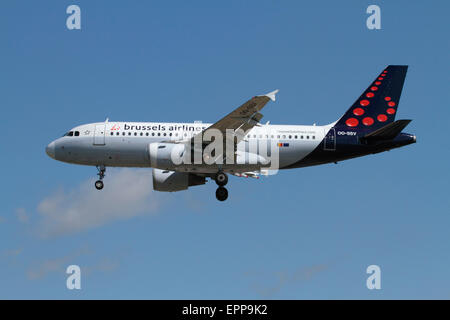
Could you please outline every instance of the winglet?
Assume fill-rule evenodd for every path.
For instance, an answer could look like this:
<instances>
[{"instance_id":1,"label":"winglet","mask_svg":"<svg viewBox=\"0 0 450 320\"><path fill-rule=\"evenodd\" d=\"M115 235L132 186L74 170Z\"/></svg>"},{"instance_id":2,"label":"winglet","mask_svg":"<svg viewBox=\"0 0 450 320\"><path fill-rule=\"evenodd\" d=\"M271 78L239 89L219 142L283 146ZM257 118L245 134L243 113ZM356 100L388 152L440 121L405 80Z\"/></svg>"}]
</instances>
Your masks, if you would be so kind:
<instances>
[{"instance_id":1,"label":"winglet","mask_svg":"<svg viewBox=\"0 0 450 320\"><path fill-rule=\"evenodd\" d=\"M276 99L276 94L280 91L278 90L278 89L271 92L264 95L262 96L265 96L269 98L273 101L277 100Z\"/></svg>"}]
</instances>

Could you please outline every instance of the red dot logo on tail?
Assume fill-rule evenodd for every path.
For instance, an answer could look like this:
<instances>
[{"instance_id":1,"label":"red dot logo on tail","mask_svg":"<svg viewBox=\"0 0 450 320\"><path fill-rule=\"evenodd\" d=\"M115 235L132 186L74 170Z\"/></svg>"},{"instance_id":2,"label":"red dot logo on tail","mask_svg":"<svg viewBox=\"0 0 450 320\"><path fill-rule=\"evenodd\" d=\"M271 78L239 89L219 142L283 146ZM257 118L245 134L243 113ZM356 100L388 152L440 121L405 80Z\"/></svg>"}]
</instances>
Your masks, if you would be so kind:
<instances>
[{"instance_id":1,"label":"red dot logo on tail","mask_svg":"<svg viewBox=\"0 0 450 320\"><path fill-rule=\"evenodd\" d=\"M369 126L373 124L374 122L373 118L369 117L365 117L362 122L363 122L364 125Z\"/></svg>"},{"instance_id":2,"label":"red dot logo on tail","mask_svg":"<svg viewBox=\"0 0 450 320\"><path fill-rule=\"evenodd\" d=\"M361 108L355 108L353 112L354 115L359 116L363 115L364 114L364 110Z\"/></svg>"},{"instance_id":3,"label":"red dot logo on tail","mask_svg":"<svg viewBox=\"0 0 450 320\"><path fill-rule=\"evenodd\" d=\"M368 106L369 105L369 101L367 100L361 100L360 103L361 106Z\"/></svg>"},{"instance_id":4,"label":"red dot logo on tail","mask_svg":"<svg viewBox=\"0 0 450 320\"><path fill-rule=\"evenodd\" d=\"M359 121L355 118L350 118L346 120L346 125L350 127L356 127L359 123Z\"/></svg>"},{"instance_id":5,"label":"red dot logo on tail","mask_svg":"<svg viewBox=\"0 0 450 320\"><path fill-rule=\"evenodd\" d=\"M393 108L388 108L386 112L391 115L394 114L395 114L395 109Z\"/></svg>"}]
</instances>

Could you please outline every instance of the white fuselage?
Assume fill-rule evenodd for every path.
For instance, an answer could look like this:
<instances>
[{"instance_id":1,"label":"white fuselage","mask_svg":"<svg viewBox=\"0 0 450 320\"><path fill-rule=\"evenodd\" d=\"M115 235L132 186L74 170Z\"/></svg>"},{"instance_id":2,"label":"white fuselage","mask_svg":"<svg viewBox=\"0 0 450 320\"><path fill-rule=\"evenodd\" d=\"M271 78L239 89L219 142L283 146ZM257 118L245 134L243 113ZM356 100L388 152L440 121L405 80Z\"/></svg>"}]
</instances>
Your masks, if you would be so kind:
<instances>
[{"instance_id":1,"label":"white fuselage","mask_svg":"<svg viewBox=\"0 0 450 320\"><path fill-rule=\"evenodd\" d=\"M186 141L212 124L201 123L170 123L148 122L104 122L81 125L70 130L71 135L67 134L51 143L47 148L47 153L57 160L72 163L86 165L100 165L112 167L152 167L149 155L149 145L156 142L167 142ZM255 126L238 145L238 149L248 151L253 143L282 144L278 149L279 155L279 169L288 166L302 159L313 151L323 139L332 125L322 126L282 125L267 125ZM217 165L200 166L191 164L177 167L177 171L200 172L217 172ZM225 171L240 172L257 169L253 166L243 163L230 166L224 165L220 167Z\"/></svg>"}]
</instances>

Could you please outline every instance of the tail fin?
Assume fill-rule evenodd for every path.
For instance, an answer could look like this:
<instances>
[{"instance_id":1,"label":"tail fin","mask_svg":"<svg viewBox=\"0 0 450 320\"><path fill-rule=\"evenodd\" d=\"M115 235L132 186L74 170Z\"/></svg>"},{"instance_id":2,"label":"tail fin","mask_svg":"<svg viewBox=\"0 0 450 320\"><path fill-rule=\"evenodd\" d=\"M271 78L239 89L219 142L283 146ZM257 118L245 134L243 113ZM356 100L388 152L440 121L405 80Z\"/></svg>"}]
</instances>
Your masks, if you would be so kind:
<instances>
[{"instance_id":1,"label":"tail fin","mask_svg":"<svg viewBox=\"0 0 450 320\"><path fill-rule=\"evenodd\" d=\"M398 106L408 66L403 66L389 65L371 84L338 121L335 126L365 129L371 131L378 129L394 121Z\"/></svg>"}]
</instances>

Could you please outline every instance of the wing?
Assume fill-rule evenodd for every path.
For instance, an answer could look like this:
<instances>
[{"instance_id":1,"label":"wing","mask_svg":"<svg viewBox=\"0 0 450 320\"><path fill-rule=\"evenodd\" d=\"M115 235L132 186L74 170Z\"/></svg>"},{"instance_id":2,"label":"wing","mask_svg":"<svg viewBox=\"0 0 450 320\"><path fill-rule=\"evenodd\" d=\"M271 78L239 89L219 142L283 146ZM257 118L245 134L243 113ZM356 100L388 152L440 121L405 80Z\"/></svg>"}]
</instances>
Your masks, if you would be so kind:
<instances>
[{"instance_id":1,"label":"wing","mask_svg":"<svg viewBox=\"0 0 450 320\"><path fill-rule=\"evenodd\" d=\"M263 116L259 111L271 100L275 102L275 97L279 90L276 90L267 94L253 97L242 105L215 123L201 132L202 136L208 129L215 129L220 130L224 138L226 135L226 129L232 129L234 130L241 129L240 134L236 134L235 144L239 143L244 137L246 133L256 125L258 125Z\"/></svg>"},{"instance_id":2,"label":"wing","mask_svg":"<svg viewBox=\"0 0 450 320\"><path fill-rule=\"evenodd\" d=\"M206 132L211 129L219 130L223 138L223 146L222 150L227 150L226 145L234 145L234 151L235 151L237 145L254 126L258 125L263 116L259 111L271 100L275 101L279 89L263 95L255 96L233 111L215 123L194 136L188 140L164 141L168 143L182 143L195 152L202 151L205 146L213 141L208 139L208 135L204 136ZM231 137L226 134L228 129L236 131ZM196 145L196 139L201 136L201 145ZM216 159L226 156L222 154L215 154ZM236 157L236 153L232 154L228 154L229 157ZM228 138L230 141L226 142Z\"/></svg>"}]
</instances>

